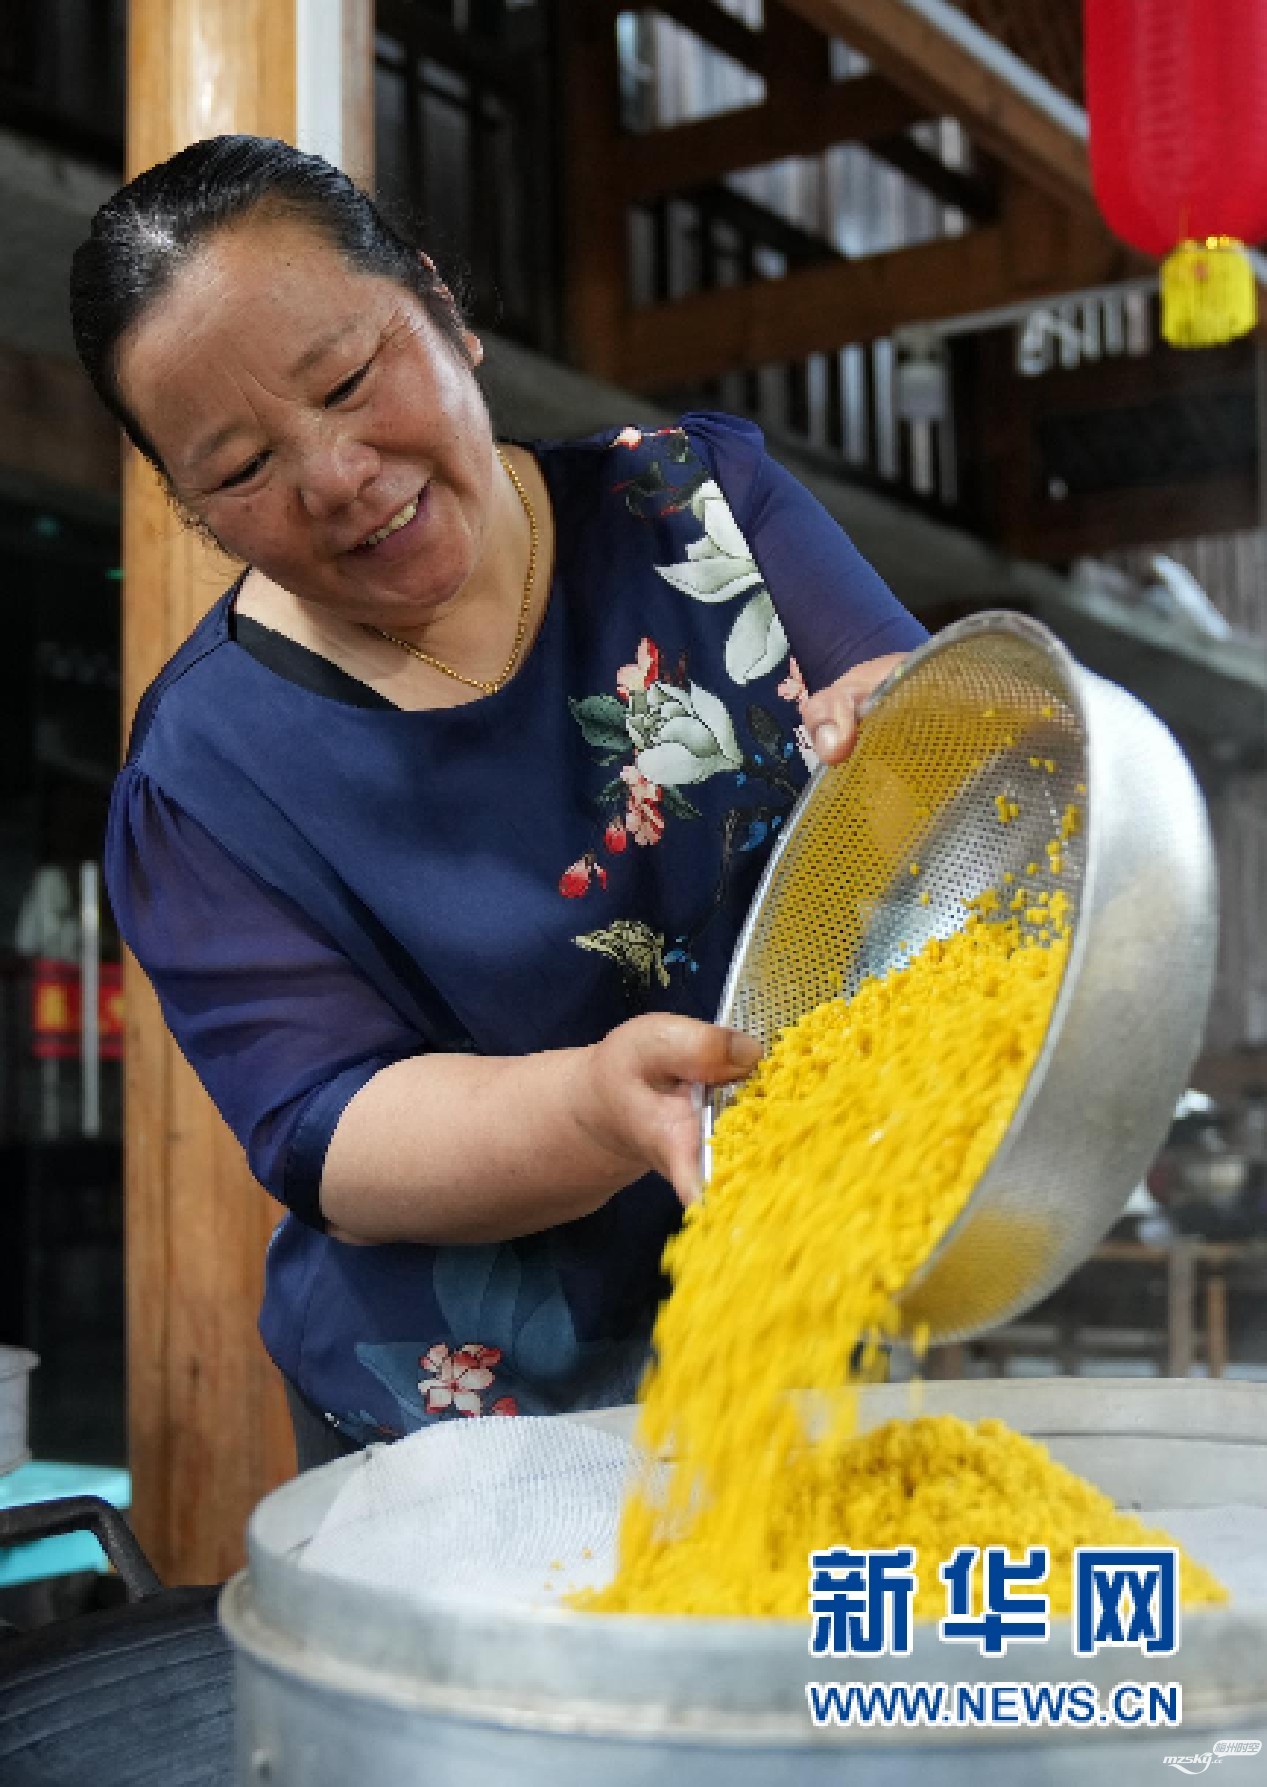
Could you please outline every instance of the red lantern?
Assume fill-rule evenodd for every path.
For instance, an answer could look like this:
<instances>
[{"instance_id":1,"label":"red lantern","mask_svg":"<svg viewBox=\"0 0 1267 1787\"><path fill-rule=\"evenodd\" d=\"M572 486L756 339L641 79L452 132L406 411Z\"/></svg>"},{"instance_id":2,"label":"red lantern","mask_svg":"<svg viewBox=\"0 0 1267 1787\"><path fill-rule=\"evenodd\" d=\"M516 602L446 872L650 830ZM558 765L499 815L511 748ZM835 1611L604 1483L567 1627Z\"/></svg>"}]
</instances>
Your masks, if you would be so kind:
<instances>
[{"instance_id":1,"label":"red lantern","mask_svg":"<svg viewBox=\"0 0 1267 1787\"><path fill-rule=\"evenodd\" d=\"M1208 346L1248 332L1256 321L1256 280L1243 246L1267 238L1267 4L1262 0L1085 0L1085 80L1093 183L1097 201L1111 229L1135 248L1165 258L1162 270L1162 331L1175 346Z\"/></svg>"}]
</instances>

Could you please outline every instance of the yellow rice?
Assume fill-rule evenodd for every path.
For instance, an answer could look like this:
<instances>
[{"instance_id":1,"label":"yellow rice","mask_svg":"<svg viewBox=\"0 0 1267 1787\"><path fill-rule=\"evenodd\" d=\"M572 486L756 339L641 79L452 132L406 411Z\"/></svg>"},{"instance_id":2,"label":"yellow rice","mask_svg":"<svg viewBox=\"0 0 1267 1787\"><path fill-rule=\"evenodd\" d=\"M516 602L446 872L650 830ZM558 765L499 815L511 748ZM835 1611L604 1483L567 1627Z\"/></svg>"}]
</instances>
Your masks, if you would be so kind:
<instances>
[{"instance_id":1,"label":"yellow rice","mask_svg":"<svg viewBox=\"0 0 1267 1787\"><path fill-rule=\"evenodd\" d=\"M638 1441L647 1459L673 1458L672 1470L650 1470L624 1508L614 1582L577 1602L598 1611L808 1618L808 1551L841 1544L856 1549L916 1544L921 1565L917 1617L946 1612L936 1567L962 1545L1050 1546L1052 1613L1068 1610L1069 1557L1075 1545L1158 1542L1094 1488L1053 1463L1041 1447L992 1421L973 1428L948 1416L893 1423L859 1437L852 1383L878 1374L881 1339L901 1331L896 1298L958 1214L1004 1135L1040 1049L1068 954L1067 899L1061 893L1010 917L995 892L978 899L963 931L929 943L900 971L864 982L852 999L824 1003L785 1031L716 1126L711 1183L665 1255L673 1288L655 1329L656 1360L643 1385ZM1227 1599L1212 1577L1185 1558L1181 1574L1184 1604Z\"/></svg>"}]
</instances>

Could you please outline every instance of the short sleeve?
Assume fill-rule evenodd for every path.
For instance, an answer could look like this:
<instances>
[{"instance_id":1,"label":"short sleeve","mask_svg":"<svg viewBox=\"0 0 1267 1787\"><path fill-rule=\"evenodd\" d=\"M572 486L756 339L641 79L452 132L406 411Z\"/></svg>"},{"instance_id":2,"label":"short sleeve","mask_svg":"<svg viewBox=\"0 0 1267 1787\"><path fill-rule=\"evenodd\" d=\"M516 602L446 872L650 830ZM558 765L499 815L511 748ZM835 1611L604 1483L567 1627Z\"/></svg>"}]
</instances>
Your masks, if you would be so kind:
<instances>
[{"instance_id":1,"label":"short sleeve","mask_svg":"<svg viewBox=\"0 0 1267 1787\"><path fill-rule=\"evenodd\" d=\"M321 1229L320 1185L326 1150L342 1112L355 1093L384 1066L424 1051L425 1042L297 906L256 878L132 764L116 783L107 835L105 871L111 902L122 935L154 986L166 1021L178 1044L244 1149L254 1175L303 1222Z\"/></svg>"},{"instance_id":2,"label":"short sleeve","mask_svg":"<svg viewBox=\"0 0 1267 1787\"><path fill-rule=\"evenodd\" d=\"M699 413L683 417L683 427L710 469L750 547L808 687L815 691L836 680L854 665L882 655L913 650L928 637L927 631L902 605L823 505L767 452L761 430L752 422L719 414Z\"/></svg>"}]
</instances>

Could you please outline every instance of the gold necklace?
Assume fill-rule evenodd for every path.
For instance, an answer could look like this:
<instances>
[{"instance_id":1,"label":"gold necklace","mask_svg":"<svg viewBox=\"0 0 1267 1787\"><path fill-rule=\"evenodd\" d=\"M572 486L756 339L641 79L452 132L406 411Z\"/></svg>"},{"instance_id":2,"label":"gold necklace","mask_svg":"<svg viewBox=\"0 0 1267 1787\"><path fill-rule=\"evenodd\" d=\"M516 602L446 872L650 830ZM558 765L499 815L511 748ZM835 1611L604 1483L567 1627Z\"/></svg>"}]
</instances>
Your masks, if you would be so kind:
<instances>
[{"instance_id":1,"label":"gold necklace","mask_svg":"<svg viewBox=\"0 0 1267 1787\"><path fill-rule=\"evenodd\" d=\"M526 634L532 596L539 539L536 517L524 484L501 448L496 447L497 455L518 496L529 524L530 544L528 563L514 641L507 662L499 675L491 681L471 677L453 668L414 644L381 628L370 626L370 630L434 669L464 685L490 695L497 693L506 685L516 667Z\"/></svg>"}]
</instances>

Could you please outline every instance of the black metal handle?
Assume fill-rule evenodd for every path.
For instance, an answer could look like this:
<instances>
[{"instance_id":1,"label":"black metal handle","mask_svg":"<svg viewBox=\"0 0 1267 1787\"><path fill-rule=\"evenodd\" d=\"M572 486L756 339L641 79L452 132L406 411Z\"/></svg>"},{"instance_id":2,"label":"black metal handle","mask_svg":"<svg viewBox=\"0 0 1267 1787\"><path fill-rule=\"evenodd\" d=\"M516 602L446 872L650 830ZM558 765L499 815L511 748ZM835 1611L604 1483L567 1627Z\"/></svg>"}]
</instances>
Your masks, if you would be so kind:
<instances>
[{"instance_id":1,"label":"black metal handle","mask_svg":"<svg viewBox=\"0 0 1267 1787\"><path fill-rule=\"evenodd\" d=\"M82 1495L0 1509L0 1546L27 1542L83 1530L92 1531L127 1589L129 1601L140 1601L162 1592L163 1585L121 1513L101 1497Z\"/></svg>"}]
</instances>

